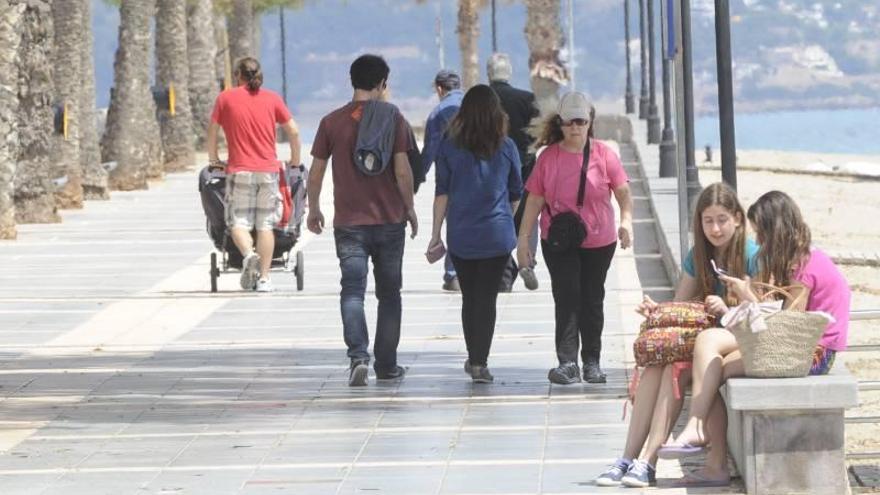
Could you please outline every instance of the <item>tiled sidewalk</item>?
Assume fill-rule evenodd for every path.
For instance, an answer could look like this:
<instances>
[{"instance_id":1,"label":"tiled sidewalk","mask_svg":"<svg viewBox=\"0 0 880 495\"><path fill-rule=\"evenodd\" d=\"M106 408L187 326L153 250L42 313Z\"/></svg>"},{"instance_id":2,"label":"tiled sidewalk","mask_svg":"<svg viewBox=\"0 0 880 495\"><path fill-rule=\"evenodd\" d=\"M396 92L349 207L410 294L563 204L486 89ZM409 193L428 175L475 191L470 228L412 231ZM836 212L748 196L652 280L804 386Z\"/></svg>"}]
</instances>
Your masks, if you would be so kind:
<instances>
[{"instance_id":1,"label":"tiled sidewalk","mask_svg":"<svg viewBox=\"0 0 880 495\"><path fill-rule=\"evenodd\" d=\"M276 274L277 293L259 296L237 291L237 275L221 276L221 293L210 295L207 262L211 245L204 231L194 172L170 176L151 191L114 194L112 202L88 204L84 211L66 212L64 224L21 227L19 241L0 244L0 494L272 494L610 493L590 481L621 449L627 425L622 418L631 334L638 328L631 309L641 294L631 252L618 252L607 287L604 366L610 377L607 385L550 386L545 376L553 361L553 307L546 270L539 266L540 290L528 293L519 283L513 293L500 295L497 332L489 362L497 382L475 387L460 369L466 354L460 328L460 296L440 291L441 268L423 261L430 220L430 184L417 197L423 232L407 245L404 266L404 319L399 361L410 369L403 381L376 382L371 375L369 388L349 389L338 305L338 271L330 232L306 241L306 290L296 293L292 274ZM368 321L375 322L375 298L367 295Z\"/></svg>"}]
</instances>

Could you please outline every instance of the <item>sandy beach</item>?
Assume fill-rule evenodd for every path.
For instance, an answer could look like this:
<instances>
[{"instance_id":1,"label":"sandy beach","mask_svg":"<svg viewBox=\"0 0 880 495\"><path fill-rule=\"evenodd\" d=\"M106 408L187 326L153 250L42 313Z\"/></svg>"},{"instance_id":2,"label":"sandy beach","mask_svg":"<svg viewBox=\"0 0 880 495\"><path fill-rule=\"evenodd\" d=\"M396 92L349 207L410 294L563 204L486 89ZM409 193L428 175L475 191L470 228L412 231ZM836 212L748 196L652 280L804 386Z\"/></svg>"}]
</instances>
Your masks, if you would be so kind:
<instances>
[{"instance_id":1,"label":"sandy beach","mask_svg":"<svg viewBox=\"0 0 880 495\"><path fill-rule=\"evenodd\" d=\"M764 192L775 189L785 191L797 201L811 229L814 243L832 254L856 252L880 257L880 180L852 177L844 170L847 164L874 164L880 172L880 156L838 155L765 151L739 151L738 156L742 169L737 171L738 194L746 207ZM853 291L852 309L880 309L880 266L840 265ZM866 352L853 349L838 356L838 364L844 363L859 380L880 380L880 352ZM848 452L880 452L880 424L849 424L847 428ZM849 340L850 345L869 344L880 344L880 320L851 322ZM848 411L848 416L880 416L880 392L860 392L860 408ZM701 182L707 184L720 180L720 154L714 153L715 166L702 166L699 173ZM810 167L818 168L818 164L823 164L845 172L837 175L825 174L783 173L784 169L800 172L808 171ZM877 466L879 459L857 462Z\"/></svg>"}]
</instances>

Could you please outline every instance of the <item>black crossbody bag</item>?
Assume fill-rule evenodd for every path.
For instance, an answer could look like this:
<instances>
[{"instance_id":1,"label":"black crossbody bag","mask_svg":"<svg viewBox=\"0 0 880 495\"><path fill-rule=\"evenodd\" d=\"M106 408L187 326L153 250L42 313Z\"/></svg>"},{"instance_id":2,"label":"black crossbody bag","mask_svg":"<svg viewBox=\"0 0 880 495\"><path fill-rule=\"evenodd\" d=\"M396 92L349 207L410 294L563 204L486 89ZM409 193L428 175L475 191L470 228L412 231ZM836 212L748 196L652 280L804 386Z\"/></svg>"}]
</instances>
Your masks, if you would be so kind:
<instances>
[{"instance_id":1,"label":"black crossbody bag","mask_svg":"<svg viewBox=\"0 0 880 495\"><path fill-rule=\"evenodd\" d=\"M579 248L586 238L587 234L587 229L580 214L580 210L583 205L584 199L591 144L589 137L584 151L577 200L577 212L563 212L551 217L550 225L547 240L548 247L552 252L561 253ZM550 213L549 207L545 206L548 216Z\"/></svg>"}]
</instances>

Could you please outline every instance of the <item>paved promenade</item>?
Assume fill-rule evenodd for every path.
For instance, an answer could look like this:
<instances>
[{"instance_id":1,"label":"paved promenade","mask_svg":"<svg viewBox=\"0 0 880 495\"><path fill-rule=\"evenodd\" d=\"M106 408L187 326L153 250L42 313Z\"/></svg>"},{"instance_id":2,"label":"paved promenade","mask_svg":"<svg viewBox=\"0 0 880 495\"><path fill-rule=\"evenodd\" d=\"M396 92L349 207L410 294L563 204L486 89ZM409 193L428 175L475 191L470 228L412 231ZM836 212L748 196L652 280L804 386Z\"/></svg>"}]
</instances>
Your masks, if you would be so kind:
<instances>
[{"instance_id":1,"label":"paved promenade","mask_svg":"<svg viewBox=\"0 0 880 495\"><path fill-rule=\"evenodd\" d=\"M461 368L466 355L460 328L460 295L441 292L441 266L427 265L422 254L429 238L432 184L426 184L416 200L423 230L413 242L408 239L404 261L403 322L400 363L410 369L404 380L377 383L372 375L367 388L349 388L338 306L338 270L331 233L304 239L306 290L297 293L292 274L280 272L273 277L278 292L266 295L241 292L236 273L221 276L219 294L209 293L208 256L213 248L205 232L195 173L173 174L147 191L114 194L110 202L90 202L82 211L65 211L63 224L20 226L18 241L0 243L0 494L262 494L631 493L635 490L599 489L590 481L622 448L627 423L621 420L631 361L630 343L639 323L631 310L642 295L632 251L617 252L607 285L604 367L609 377L607 385L550 386L545 374L554 363L553 306L546 269L539 265L540 290L528 293L519 281L513 293L500 295L497 331L489 364L497 380L493 385L473 385ZM375 299L368 293L368 322L375 322ZM661 489L655 493L686 493L680 489Z\"/></svg>"}]
</instances>

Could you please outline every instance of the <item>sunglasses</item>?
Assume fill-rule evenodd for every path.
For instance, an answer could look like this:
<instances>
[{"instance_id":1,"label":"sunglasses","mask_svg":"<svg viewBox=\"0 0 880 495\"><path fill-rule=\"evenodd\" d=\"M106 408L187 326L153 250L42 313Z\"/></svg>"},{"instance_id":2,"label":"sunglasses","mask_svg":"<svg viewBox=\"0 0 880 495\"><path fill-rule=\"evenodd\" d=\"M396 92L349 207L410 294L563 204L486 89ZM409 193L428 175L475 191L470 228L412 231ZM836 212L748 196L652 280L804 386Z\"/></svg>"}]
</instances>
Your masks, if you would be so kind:
<instances>
[{"instance_id":1,"label":"sunglasses","mask_svg":"<svg viewBox=\"0 0 880 495\"><path fill-rule=\"evenodd\" d=\"M577 118L567 121L563 121L562 120L561 125L566 127L574 125L581 126L581 127L589 125L590 121L586 119Z\"/></svg>"}]
</instances>

